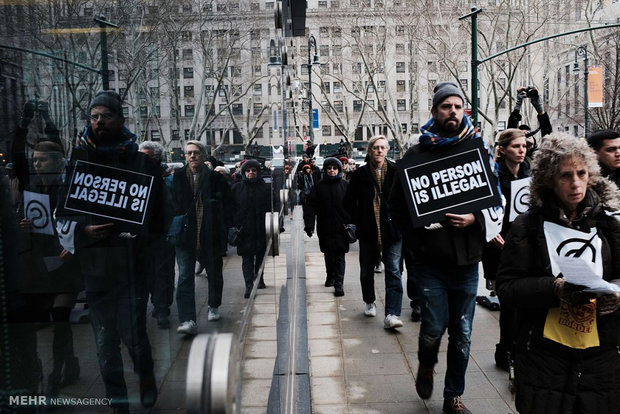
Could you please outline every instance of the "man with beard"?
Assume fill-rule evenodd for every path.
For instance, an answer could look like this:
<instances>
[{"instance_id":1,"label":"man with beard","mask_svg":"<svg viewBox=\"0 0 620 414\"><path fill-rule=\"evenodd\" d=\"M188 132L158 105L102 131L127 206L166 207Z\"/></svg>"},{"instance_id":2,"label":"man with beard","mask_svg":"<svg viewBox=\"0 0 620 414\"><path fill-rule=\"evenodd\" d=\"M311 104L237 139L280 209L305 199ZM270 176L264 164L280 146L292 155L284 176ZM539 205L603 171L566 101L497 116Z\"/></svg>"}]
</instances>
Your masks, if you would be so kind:
<instances>
[{"instance_id":1,"label":"man with beard","mask_svg":"<svg viewBox=\"0 0 620 414\"><path fill-rule=\"evenodd\" d=\"M478 278L478 268L485 240L485 224L481 211L465 214L446 214L443 221L419 228L413 228L399 175L394 185L390 202L394 217L404 236L403 248L413 260L411 268L417 284L421 310L421 325L419 335L419 365L416 381L416 389L419 396L424 399L430 398L433 388L433 369L438 360L438 352L442 337L447 327L449 335L444 391L443 412L465 414L470 413L461 400L465 385L465 375L468 363ZM464 98L459 88L452 82L441 82L435 87L431 110L432 118L422 129L419 144L406 151L405 158L425 151L438 159L444 156L443 150L454 147L470 139L480 139L468 117L464 115Z\"/></svg>"},{"instance_id":2,"label":"man with beard","mask_svg":"<svg viewBox=\"0 0 620 414\"><path fill-rule=\"evenodd\" d=\"M75 255L79 262L84 280L99 364L106 394L116 412L129 412L129 403L120 348L121 341L126 345L140 380L140 402L146 408L153 407L157 398L157 388L153 370L153 359L146 329L147 279L149 239L160 236L164 230L163 203L163 183L159 167L145 154L138 151L136 136L125 127L120 96L114 90L99 91L89 105L88 114L90 123L71 155L71 163L67 176L73 186L73 180L77 175L96 177L105 180L120 182L118 175L114 180L110 177L122 170L128 181L123 181L129 190L131 180L138 176L147 178L151 184L149 194L146 200L142 224L129 225L122 217L129 209L120 208L112 209L114 215L100 214L101 202L93 199L79 209L69 207L68 203L72 200L71 187L59 205L59 218L75 222ZM89 191L101 195L111 194L112 190L105 193L92 186Z\"/></svg>"},{"instance_id":3,"label":"man with beard","mask_svg":"<svg viewBox=\"0 0 620 414\"><path fill-rule=\"evenodd\" d=\"M603 129L593 132L587 139L588 144L596 153L601 170L602 175L606 177L613 182L620 188L620 133L607 129Z\"/></svg>"}]
</instances>

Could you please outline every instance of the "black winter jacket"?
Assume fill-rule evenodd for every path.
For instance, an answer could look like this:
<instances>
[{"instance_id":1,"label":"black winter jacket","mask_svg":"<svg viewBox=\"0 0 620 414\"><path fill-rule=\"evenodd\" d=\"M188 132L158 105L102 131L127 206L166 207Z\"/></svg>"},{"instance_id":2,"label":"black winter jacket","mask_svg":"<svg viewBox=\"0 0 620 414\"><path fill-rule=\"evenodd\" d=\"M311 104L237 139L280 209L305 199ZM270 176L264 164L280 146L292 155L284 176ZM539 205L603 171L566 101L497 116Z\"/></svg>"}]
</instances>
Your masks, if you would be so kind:
<instances>
[{"instance_id":1,"label":"black winter jacket","mask_svg":"<svg viewBox=\"0 0 620 414\"><path fill-rule=\"evenodd\" d=\"M230 212L230 190L224 176L205 167L201 170L200 185L200 196L203 208L202 225L200 231L200 253L206 255L223 255L227 249L227 230L232 224L232 218ZM188 230L190 234L189 242L186 248L197 245L196 237L198 233L196 228L197 224L194 200L194 194L187 176L188 167L185 166L175 172L172 178L171 193L174 215L181 215L188 212L190 226Z\"/></svg>"},{"instance_id":2,"label":"black winter jacket","mask_svg":"<svg viewBox=\"0 0 620 414\"><path fill-rule=\"evenodd\" d=\"M240 235L240 239L237 246L237 254L241 255L264 254L266 246L265 213L272 211L271 204L272 197L271 186L260 179L251 180L243 179L233 185L231 190L233 203L233 225L241 230ZM273 193L273 211L278 212L280 205L278 195Z\"/></svg>"},{"instance_id":3,"label":"black winter jacket","mask_svg":"<svg viewBox=\"0 0 620 414\"><path fill-rule=\"evenodd\" d=\"M515 369L516 383L516 406L520 413L537 414L590 413L595 414L620 413L620 407L617 403L617 396L620 392L620 383L616 379L620 374L620 311L604 316L597 316L597 325L601 346L584 349L573 349L542 337L548 309L560 305L553 292L553 283L555 278L552 274L542 222L548 221L565 226L569 226L554 202L550 201L542 208L537 208L519 216L513 223L501 256L496 285L501 303L517 309L517 327L514 336L517 340ZM595 226L602 241L603 278L608 281L620 276L620 224L616 218L608 216L598 203L598 198L589 191L587 198L590 210L569 225L583 232Z\"/></svg>"},{"instance_id":4,"label":"black winter jacket","mask_svg":"<svg viewBox=\"0 0 620 414\"><path fill-rule=\"evenodd\" d=\"M378 235L374 211L373 202L376 190L373 183L374 179L370 170L369 164L365 164L364 166L357 168L351 176L345 197L343 201L345 208L351 217L353 222L356 226L356 233L359 240L372 243L378 241ZM383 203L380 213L381 235L383 245L390 244L401 238L400 233L391 221L391 212L387 212ZM391 191L396 174L396 170L395 165L386 159L385 164L387 170L383 185L381 189L385 202L388 203Z\"/></svg>"},{"instance_id":5,"label":"black winter jacket","mask_svg":"<svg viewBox=\"0 0 620 414\"><path fill-rule=\"evenodd\" d=\"M310 196L309 202L313 206L316 213L317 225L317 232L319 239L319 244L321 252L345 253L349 251L349 243L345 236L344 229L344 224L350 224L351 220L348 213L343 206L343 200L347 190L348 183L340 177L330 177L326 176L314 188Z\"/></svg>"}]
</instances>

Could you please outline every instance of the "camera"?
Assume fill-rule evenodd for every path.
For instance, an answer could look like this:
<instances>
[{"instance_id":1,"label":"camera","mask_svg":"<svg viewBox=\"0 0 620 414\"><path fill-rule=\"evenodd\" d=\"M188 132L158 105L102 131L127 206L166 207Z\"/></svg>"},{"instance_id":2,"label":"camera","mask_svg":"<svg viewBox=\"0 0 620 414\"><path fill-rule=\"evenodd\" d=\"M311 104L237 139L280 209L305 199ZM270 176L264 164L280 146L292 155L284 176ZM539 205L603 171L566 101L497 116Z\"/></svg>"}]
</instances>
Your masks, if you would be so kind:
<instances>
[{"instance_id":1,"label":"camera","mask_svg":"<svg viewBox=\"0 0 620 414\"><path fill-rule=\"evenodd\" d=\"M539 96L538 92L536 88L532 86L529 86L525 88L525 91L528 98L533 99L537 99Z\"/></svg>"}]
</instances>

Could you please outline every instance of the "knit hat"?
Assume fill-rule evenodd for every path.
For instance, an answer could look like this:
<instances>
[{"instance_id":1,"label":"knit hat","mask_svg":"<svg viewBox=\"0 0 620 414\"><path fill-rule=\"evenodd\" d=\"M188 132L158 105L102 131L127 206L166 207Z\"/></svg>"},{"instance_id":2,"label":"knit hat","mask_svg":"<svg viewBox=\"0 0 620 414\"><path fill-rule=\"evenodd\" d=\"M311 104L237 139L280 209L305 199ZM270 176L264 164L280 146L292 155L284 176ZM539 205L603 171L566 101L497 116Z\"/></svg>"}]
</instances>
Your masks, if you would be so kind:
<instances>
[{"instance_id":1,"label":"knit hat","mask_svg":"<svg viewBox=\"0 0 620 414\"><path fill-rule=\"evenodd\" d=\"M342 156L338 158L341 162L341 163L345 164L343 163L348 163L348 158L344 156Z\"/></svg>"},{"instance_id":2,"label":"knit hat","mask_svg":"<svg viewBox=\"0 0 620 414\"><path fill-rule=\"evenodd\" d=\"M339 159L338 159L334 157L329 157L324 160L323 166L323 170L326 171L328 166L336 166L340 172L341 170L342 172L342 164Z\"/></svg>"},{"instance_id":3,"label":"knit hat","mask_svg":"<svg viewBox=\"0 0 620 414\"><path fill-rule=\"evenodd\" d=\"M253 159L248 159L242 164L241 169L241 175L245 175L246 170L249 168L256 168L257 171L260 171L260 164L257 160Z\"/></svg>"},{"instance_id":4,"label":"knit hat","mask_svg":"<svg viewBox=\"0 0 620 414\"><path fill-rule=\"evenodd\" d=\"M439 82L434 89L434 94L432 102L432 108L436 108L442 101L451 96L458 96L464 103L465 101L464 97L461 91L457 85L453 82Z\"/></svg>"},{"instance_id":5,"label":"knit hat","mask_svg":"<svg viewBox=\"0 0 620 414\"><path fill-rule=\"evenodd\" d=\"M118 115L123 116L122 105L122 101L119 95L115 91L111 90L100 90L95 96L91 102L88 108L89 114L93 107L99 106L103 106L109 109L113 112Z\"/></svg>"}]
</instances>

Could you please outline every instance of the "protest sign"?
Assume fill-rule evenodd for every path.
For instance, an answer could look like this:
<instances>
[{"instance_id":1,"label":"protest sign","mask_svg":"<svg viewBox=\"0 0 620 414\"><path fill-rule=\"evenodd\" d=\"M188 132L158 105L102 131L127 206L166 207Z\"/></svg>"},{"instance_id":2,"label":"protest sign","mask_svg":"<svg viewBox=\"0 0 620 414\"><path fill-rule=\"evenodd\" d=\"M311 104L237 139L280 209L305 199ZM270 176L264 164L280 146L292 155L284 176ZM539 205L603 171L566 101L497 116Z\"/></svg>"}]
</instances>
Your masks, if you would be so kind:
<instances>
[{"instance_id":1,"label":"protest sign","mask_svg":"<svg viewBox=\"0 0 620 414\"><path fill-rule=\"evenodd\" d=\"M532 177L528 177L523 179L511 181L511 194L510 207L509 222L512 222L519 215L526 212L529 207L529 185Z\"/></svg>"},{"instance_id":2,"label":"protest sign","mask_svg":"<svg viewBox=\"0 0 620 414\"><path fill-rule=\"evenodd\" d=\"M24 209L25 217L30 220L31 228L31 233L39 233L51 235L54 235L54 229L52 221L52 216L50 208L50 198L48 194L37 193L28 191L24 191Z\"/></svg>"},{"instance_id":3,"label":"protest sign","mask_svg":"<svg viewBox=\"0 0 620 414\"><path fill-rule=\"evenodd\" d=\"M482 139L473 139L464 142L455 147L451 147L444 150L424 151L409 156L397 162L397 167L401 180L408 204L413 226L420 227L436 222L445 221L445 213L462 214L470 213L502 204L496 183L496 179L491 170L488 151L484 147Z\"/></svg>"},{"instance_id":4,"label":"protest sign","mask_svg":"<svg viewBox=\"0 0 620 414\"><path fill-rule=\"evenodd\" d=\"M153 176L137 172L79 160L76 163L68 184L68 190L64 205L65 209L106 218L115 221L140 225L144 224L147 211L153 183Z\"/></svg>"}]
</instances>

